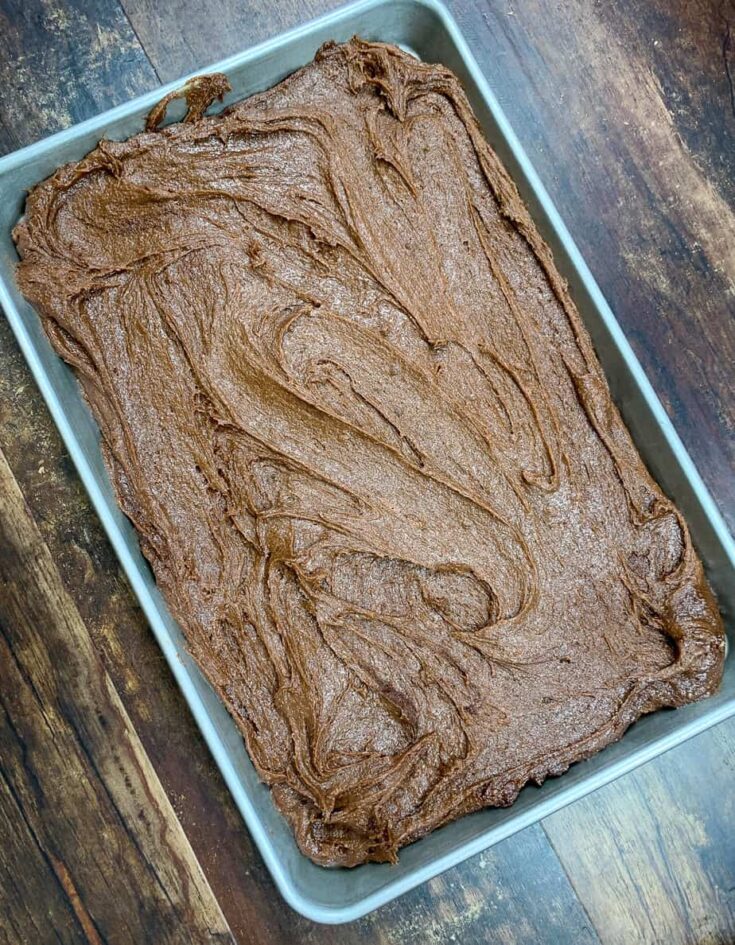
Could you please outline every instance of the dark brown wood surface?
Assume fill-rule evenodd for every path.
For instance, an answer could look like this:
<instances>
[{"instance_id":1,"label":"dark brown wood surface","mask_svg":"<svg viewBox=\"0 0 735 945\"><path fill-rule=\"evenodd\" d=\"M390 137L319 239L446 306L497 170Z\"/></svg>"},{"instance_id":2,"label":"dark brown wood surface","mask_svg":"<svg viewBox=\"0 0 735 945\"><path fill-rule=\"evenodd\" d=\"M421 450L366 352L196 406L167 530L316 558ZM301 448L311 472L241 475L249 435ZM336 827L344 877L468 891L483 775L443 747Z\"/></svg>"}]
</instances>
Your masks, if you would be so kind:
<instances>
[{"instance_id":1,"label":"dark brown wood surface","mask_svg":"<svg viewBox=\"0 0 735 945\"><path fill-rule=\"evenodd\" d=\"M8 463L0 466L0 942L173 942L228 941L215 898L239 943L586 943L735 943L735 722L725 723L349 927L329 929L301 920L281 902L189 715L86 498L4 320L0 318L0 448ZM731 526L735 525L735 5L730 0L457 0L449 5ZM307 0L0 0L0 151L7 152L300 22L337 3Z\"/></svg>"},{"instance_id":2,"label":"dark brown wood surface","mask_svg":"<svg viewBox=\"0 0 735 945\"><path fill-rule=\"evenodd\" d=\"M227 924L115 689L107 674L4 458L0 455L0 783L0 819L4 848L0 858L4 913L1 927L8 941L41 941L52 932L62 942L88 941L92 945L112 941L122 928L132 941L180 942L183 927L195 942L233 942Z\"/></svg>"}]
</instances>

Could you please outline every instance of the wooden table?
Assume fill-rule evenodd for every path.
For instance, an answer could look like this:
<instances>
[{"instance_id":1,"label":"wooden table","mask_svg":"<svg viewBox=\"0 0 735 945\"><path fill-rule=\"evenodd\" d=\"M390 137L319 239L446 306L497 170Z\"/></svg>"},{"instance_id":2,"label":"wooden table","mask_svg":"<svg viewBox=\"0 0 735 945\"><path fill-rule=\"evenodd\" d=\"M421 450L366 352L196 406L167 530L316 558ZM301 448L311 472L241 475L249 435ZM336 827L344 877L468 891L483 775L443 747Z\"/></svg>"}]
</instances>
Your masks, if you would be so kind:
<instances>
[{"instance_id":1,"label":"wooden table","mask_svg":"<svg viewBox=\"0 0 735 945\"><path fill-rule=\"evenodd\" d=\"M4 320L0 323L0 942L173 943L443 943L723 943L735 941L735 721L721 725L349 927L318 927L292 913L280 899L202 742L93 513ZM457 0L449 5L721 508L735 527L735 5L714 0ZM280 31L337 4L325 0L78 0L0 0L0 151L14 149Z\"/></svg>"}]
</instances>

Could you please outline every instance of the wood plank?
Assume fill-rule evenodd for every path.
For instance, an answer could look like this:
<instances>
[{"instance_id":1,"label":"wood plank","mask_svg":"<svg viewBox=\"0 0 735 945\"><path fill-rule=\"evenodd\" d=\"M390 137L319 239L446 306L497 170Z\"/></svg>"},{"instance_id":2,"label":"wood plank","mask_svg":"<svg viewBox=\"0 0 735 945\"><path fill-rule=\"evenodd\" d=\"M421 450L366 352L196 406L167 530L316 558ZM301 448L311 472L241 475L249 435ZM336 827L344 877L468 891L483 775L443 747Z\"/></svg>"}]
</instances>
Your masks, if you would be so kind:
<instances>
[{"instance_id":1,"label":"wood plank","mask_svg":"<svg viewBox=\"0 0 735 945\"><path fill-rule=\"evenodd\" d=\"M15 146L14 139L10 132L3 122L2 114L0 112L0 155L7 153L13 150Z\"/></svg>"},{"instance_id":2,"label":"wood plank","mask_svg":"<svg viewBox=\"0 0 735 945\"><path fill-rule=\"evenodd\" d=\"M5 151L18 148L125 101L160 83L122 10L115 0L0 0L0 147Z\"/></svg>"},{"instance_id":3,"label":"wood plank","mask_svg":"<svg viewBox=\"0 0 735 945\"><path fill-rule=\"evenodd\" d=\"M13 842L0 845L1 872L12 878L19 895L3 890L0 928L8 941L85 941L93 945L108 941L175 943L182 942L233 942L227 925L115 690L101 664L79 615L64 589L48 549L37 530L5 458L0 453L0 805L9 837L24 838L29 854L27 865L35 864L39 871L18 870L18 851ZM45 877L44 888L31 887Z\"/></svg>"},{"instance_id":4,"label":"wood plank","mask_svg":"<svg viewBox=\"0 0 735 945\"><path fill-rule=\"evenodd\" d=\"M544 828L605 945L635 945L654 942L674 944L735 942L735 792L731 786L735 772L735 724L727 722L666 754L653 765L648 765L544 821Z\"/></svg>"},{"instance_id":5,"label":"wood plank","mask_svg":"<svg viewBox=\"0 0 735 945\"><path fill-rule=\"evenodd\" d=\"M57 941L66 944L78 941L79 927L71 904L58 883L46 859L35 841L33 834L4 777L0 771L0 836L3 848L0 861L0 941L5 945L42 942L44 937L53 939L49 933L52 929ZM5 903L13 903L12 908Z\"/></svg>"},{"instance_id":6,"label":"wood plank","mask_svg":"<svg viewBox=\"0 0 735 945\"><path fill-rule=\"evenodd\" d=\"M0 446L10 463L65 586L79 612L144 747L217 896L224 903L228 919L238 939L269 921L268 916L282 902L197 728L104 533L4 318L0 320Z\"/></svg>"},{"instance_id":7,"label":"wood plank","mask_svg":"<svg viewBox=\"0 0 735 945\"><path fill-rule=\"evenodd\" d=\"M356 941L373 941L395 945L486 945L492 943L515 945L528 942L537 945L580 945L600 941L584 909L571 893L570 886L540 827L534 826L452 870L358 923Z\"/></svg>"},{"instance_id":8,"label":"wood plank","mask_svg":"<svg viewBox=\"0 0 735 945\"><path fill-rule=\"evenodd\" d=\"M226 56L235 53L341 5L344 0L276 0L265 5L257 0L210 0L205 4L190 0L177 4L165 4L152 0L121 0L121 5L162 81L168 82Z\"/></svg>"}]
</instances>

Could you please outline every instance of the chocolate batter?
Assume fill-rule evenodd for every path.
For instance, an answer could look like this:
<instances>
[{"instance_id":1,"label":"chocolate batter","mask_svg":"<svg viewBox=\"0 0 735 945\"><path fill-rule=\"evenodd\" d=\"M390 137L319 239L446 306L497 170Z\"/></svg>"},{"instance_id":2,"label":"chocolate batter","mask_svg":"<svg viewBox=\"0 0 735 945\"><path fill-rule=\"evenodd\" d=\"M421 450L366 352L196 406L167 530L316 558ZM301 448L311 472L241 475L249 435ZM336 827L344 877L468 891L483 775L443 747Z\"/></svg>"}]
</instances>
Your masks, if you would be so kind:
<instances>
[{"instance_id":1,"label":"chocolate batter","mask_svg":"<svg viewBox=\"0 0 735 945\"><path fill-rule=\"evenodd\" d=\"M399 847L470 810L512 803L525 782L540 783L616 739L643 713L700 699L714 691L721 677L724 649L722 622L681 516L648 475L624 427L567 289L505 170L484 139L457 79L443 67L420 63L394 47L355 41L322 47L314 62L274 88L213 117L203 117L207 102L227 89L221 75L190 86L190 121L156 130L166 105L154 111L147 131L125 142L103 141L85 160L62 168L32 192L15 234L21 258L17 282L38 310L56 350L74 366L102 431L102 445L119 497L194 655L238 722L253 760L306 855L323 865L395 860Z\"/></svg>"}]
</instances>

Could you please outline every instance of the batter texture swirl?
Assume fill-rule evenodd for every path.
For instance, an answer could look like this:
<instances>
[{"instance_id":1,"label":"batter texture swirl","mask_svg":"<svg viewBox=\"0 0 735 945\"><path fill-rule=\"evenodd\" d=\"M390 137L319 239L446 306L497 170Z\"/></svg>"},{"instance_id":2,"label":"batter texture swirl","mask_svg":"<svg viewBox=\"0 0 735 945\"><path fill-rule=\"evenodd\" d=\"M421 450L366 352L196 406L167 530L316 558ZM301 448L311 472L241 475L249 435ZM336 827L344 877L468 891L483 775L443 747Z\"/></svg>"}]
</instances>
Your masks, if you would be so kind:
<instances>
[{"instance_id":1,"label":"batter texture swirl","mask_svg":"<svg viewBox=\"0 0 735 945\"><path fill-rule=\"evenodd\" d=\"M499 159L484 139L457 79L444 67L421 63L394 47L355 40L322 48L313 62L272 89L208 118L206 103L227 88L221 75L192 84L189 120L157 130L164 107L151 116L147 131L125 142L105 142L34 189L16 233L19 285L38 310L55 349L74 367L102 431L102 446L118 495L193 654L241 728L254 763L307 855L325 865L395 860L398 848L454 818L487 805L509 805L527 781L539 783L618 738L640 714L701 699L717 688L725 652L721 619L680 514L650 478L614 405L590 342L558 271Z\"/></svg>"}]
</instances>

